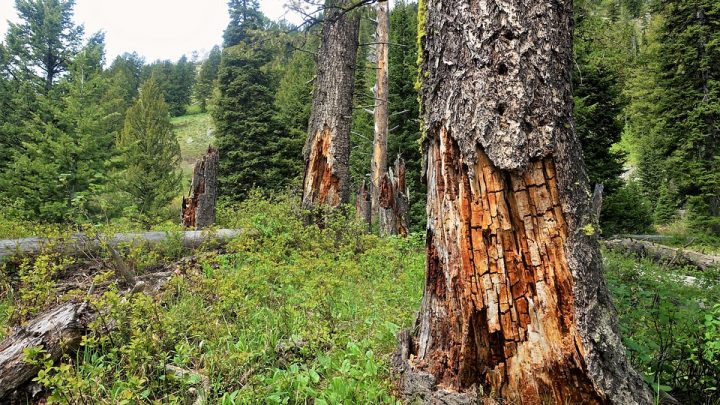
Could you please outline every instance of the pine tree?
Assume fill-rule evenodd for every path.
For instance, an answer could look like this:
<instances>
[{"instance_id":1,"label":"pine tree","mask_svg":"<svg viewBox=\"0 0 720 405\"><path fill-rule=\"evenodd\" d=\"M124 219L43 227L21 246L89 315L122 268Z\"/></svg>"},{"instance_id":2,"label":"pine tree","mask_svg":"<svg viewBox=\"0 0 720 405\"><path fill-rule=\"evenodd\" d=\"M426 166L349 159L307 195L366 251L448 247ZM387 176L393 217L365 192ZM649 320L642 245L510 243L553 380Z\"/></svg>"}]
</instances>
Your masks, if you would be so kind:
<instances>
[{"instance_id":1,"label":"pine tree","mask_svg":"<svg viewBox=\"0 0 720 405\"><path fill-rule=\"evenodd\" d=\"M12 68L16 77L23 77L30 78L41 84L45 91L49 90L57 80L60 75L68 69L70 63L80 47L84 30L82 26L76 26L72 20L75 0L16 0L15 4L20 22L16 23L10 22L6 41L12 56Z\"/></svg>"},{"instance_id":2,"label":"pine tree","mask_svg":"<svg viewBox=\"0 0 720 405\"><path fill-rule=\"evenodd\" d=\"M163 99L162 92L153 77L141 87L139 96L136 102L127 112L123 131L117 142L121 157L123 169L118 184L118 188L128 194L133 208L141 221L147 225L159 222L164 209L178 195L181 178L181 174L178 169L180 158L180 148L170 122L168 106Z\"/></svg>"},{"instance_id":3,"label":"pine tree","mask_svg":"<svg viewBox=\"0 0 720 405\"><path fill-rule=\"evenodd\" d=\"M391 11L390 45L390 134L388 144L388 154L390 161L394 161L396 155L401 155L405 161L407 169L407 184L410 190L410 226L417 230L424 229L426 218L426 188L421 179L422 159L420 142L419 95L416 86L418 75L416 42L418 33L417 17L418 13L417 3L397 1Z\"/></svg>"},{"instance_id":4,"label":"pine tree","mask_svg":"<svg viewBox=\"0 0 720 405\"><path fill-rule=\"evenodd\" d=\"M67 74L49 95L40 95L34 105L37 110L33 118L24 121L23 130L27 132L27 139L17 151L1 179L4 199L12 202L32 219L48 222L80 221L92 218L94 201L107 182L105 174L114 152L114 140L121 126L121 117L118 106L123 102L102 72L104 48L102 35L94 35L68 66ZM63 95L55 99L57 93Z\"/></svg>"},{"instance_id":5,"label":"pine tree","mask_svg":"<svg viewBox=\"0 0 720 405\"><path fill-rule=\"evenodd\" d=\"M200 68L197 80L194 87L194 96L200 106L202 112L206 112L208 103L213 93L220 65L222 53L219 46L214 46L209 54L207 59L202 64Z\"/></svg>"},{"instance_id":6,"label":"pine tree","mask_svg":"<svg viewBox=\"0 0 720 405\"><path fill-rule=\"evenodd\" d=\"M145 63L143 58L134 52L132 53L124 53L123 55L117 56L108 69L107 74L118 88L121 93L127 109L133 104L138 95L140 87L143 81L142 71Z\"/></svg>"},{"instance_id":7,"label":"pine tree","mask_svg":"<svg viewBox=\"0 0 720 405\"><path fill-rule=\"evenodd\" d=\"M254 187L258 187L271 190L279 190L301 173L301 158L302 138L287 132L276 118L273 83L270 77L262 68L270 61L270 56L266 49L243 43L224 50L218 78L219 97L217 105L213 112L216 129L216 142L220 152L219 189L220 196L242 198Z\"/></svg>"},{"instance_id":8,"label":"pine tree","mask_svg":"<svg viewBox=\"0 0 720 405\"><path fill-rule=\"evenodd\" d=\"M662 119L659 123L659 131L665 138L664 144L659 148L667 158L665 172L677 187L679 195L684 197L694 224L698 229L720 236L720 144L720 46L720 3L713 0L700 0L668 1L660 1L664 23L659 37L661 45L658 55L659 69L658 84L661 96L658 105Z\"/></svg>"},{"instance_id":9,"label":"pine tree","mask_svg":"<svg viewBox=\"0 0 720 405\"><path fill-rule=\"evenodd\" d=\"M258 0L229 0L228 4L229 8L230 22L223 35L224 43L224 47L230 47L247 41L253 31L258 30L263 28L266 19L259 10Z\"/></svg>"}]
</instances>

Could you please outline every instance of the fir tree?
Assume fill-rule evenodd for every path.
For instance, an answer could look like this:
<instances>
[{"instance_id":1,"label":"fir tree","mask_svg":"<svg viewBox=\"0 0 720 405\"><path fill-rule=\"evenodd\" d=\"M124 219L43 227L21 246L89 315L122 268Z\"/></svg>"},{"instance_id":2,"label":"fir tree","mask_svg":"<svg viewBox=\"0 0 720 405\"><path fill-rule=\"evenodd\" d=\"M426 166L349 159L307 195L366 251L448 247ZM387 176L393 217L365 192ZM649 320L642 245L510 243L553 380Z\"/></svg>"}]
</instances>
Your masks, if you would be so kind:
<instances>
[{"instance_id":1,"label":"fir tree","mask_svg":"<svg viewBox=\"0 0 720 405\"><path fill-rule=\"evenodd\" d=\"M118 185L119 189L128 194L133 208L141 221L147 225L159 222L163 211L179 191L181 175L178 169L180 158L180 148L170 122L168 106L163 99L162 92L153 77L141 87L139 96L136 102L127 112L123 131L117 142L120 153L123 168Z\"/></svg>"},{"instance_id":2,"label":"fir tree","mask_svg":"<svg viewBox=\"0 0 720 405\"><path fill-rule=\"evenodd\" d=\"M230 47L241 43L247 41L252 32L263 28L265 18L259 10L258 0L229 0L228 4L229 8L230 22L223 35L224 43L224 47Z\"/></svg>"},{"instance_id":3,"label":"fir tree","mask_svg":"<svg viewBox=\"0 0 720 405\"><path fill-rule=\"evenodd\" d=\"M124 53L123 55L117 56L110 66L107 72L114 84L118 87L118 91L122 92L122 97L127 109L133 104L138 95L139 89L143 80L142 71L145 63L143 58L134 52L132 53Z\"/></svg>"},{"instance_id":4,"label":"fir tree","mask_svg":"<svg viewBox=\"0 0 720 405\"><path fill-rule=\"evenodd\" d=\"M265 49L246 44L240 44L224 50L218 79L219 97L218 104L213 113L216 129L216 142L220 152L219 191L221 195L242 198L254 187L276 190L280 189L301 173L302 167L301 151L303 138L288 134L277 119L274 104L274 91L271 78L262 68L270 61L270 55Z\"/></svg>"},{"instance_id":5,"label":"fir tree","mask_svg":"<svg viewBox=\"0 0 720 405\"><path fill-rule=\"evenodd\" d=\"M206 112L208 102L212 96L219 70L222 54L219 46L214 46L209 54L207 59L202 63L194 89L194 94L195 98L199 104L202 112Z\"/></svg>"},{"instance_id":6,"label":"fir tree","mask_svg":"<svg viewBox=\"0 0 720 405\"><path fill-rule=\"evenodd\" d=\"M12 202L30 218L47 222L79 221L93 216L92 204L107 182L105 174L114 152L113 144L121 123L118 106L122 101L103 74L102 69L104 52L102 35L96 35L91 38L87 45L68 66L69 70L65 78L57 84L54 92L63 95L56 99L48 95L39 96L35 105L38 109L32 120L26 120L23 128L27 133L27 139L14 155L12 161L2 176L3 198Z\"/></svg>"},{"instance_id":7,"label":"fir tree","mask_svg":"<svg viewBox=\"0 0 720 405\"><path fill-rule=\"evenodd\" d=\"M61 74L67 70L70 62L80 47L84 28L76 25L72 22L75 0L16 0L15 3L19 19L18 23L10 22L6 41L12 56L12 68L16 77L25 77L35 79L47 91L51 88Z\"/></svg>"}]
</instances>

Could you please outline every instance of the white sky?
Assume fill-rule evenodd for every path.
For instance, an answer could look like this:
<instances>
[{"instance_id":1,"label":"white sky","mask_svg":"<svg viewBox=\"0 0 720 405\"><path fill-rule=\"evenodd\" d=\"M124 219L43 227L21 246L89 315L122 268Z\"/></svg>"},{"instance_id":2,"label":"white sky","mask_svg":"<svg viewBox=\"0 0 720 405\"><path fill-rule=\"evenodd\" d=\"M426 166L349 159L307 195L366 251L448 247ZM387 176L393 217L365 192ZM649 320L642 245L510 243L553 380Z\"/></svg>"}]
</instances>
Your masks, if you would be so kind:
<instances>
[{"instance_id":1,"label":"white sky","mask_svg":"<svg viewBox=\"0 0 720 405\"><path fill-rule=\"evenodd\" d=\"M202 58L213 46L222 42L222 34L229 20L227 8L227 0L76 0L75 13L75 23L84 24L87 35L101 30L106 32L106 59L109 64L119 54L134 51L145 57L147 62L162 59L176 60L184 54L190 57L193 51L197 51ZM284 5L286 0L260 0L262 12L274 21L283 18L295 23L299 21L298 17L288 12ZM0 41L4 39L7 28L7 20L16 21L15 0L0 0Z\"/></svg>"}]
</instances>

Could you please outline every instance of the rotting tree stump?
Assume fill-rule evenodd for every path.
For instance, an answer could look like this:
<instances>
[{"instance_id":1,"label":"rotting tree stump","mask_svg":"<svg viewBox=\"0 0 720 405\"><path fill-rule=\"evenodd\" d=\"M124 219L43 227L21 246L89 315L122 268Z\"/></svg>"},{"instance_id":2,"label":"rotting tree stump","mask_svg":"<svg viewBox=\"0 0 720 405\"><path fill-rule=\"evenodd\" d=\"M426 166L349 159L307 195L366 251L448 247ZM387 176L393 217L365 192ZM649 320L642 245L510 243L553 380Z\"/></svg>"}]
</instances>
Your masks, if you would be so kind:
<instances>
[{"instance_id":1,"label":"rotting tree stump","mask_svg":"<svg viewBox=\"0 0 720 405\"><path fill-rule=\"evenodd\" d=\"M406 174L405 164L403 160L398 156L395 162L395 168L387 171L383 176L380 183L380 197L378 201L378 214L380 233L383 235L396 235L407 236L409 232L408 221L408 216L409 204L405 178Z\"/></svg>"},{"instance_id":2,"label":"rotting tree stump","mask_svg":"<svg viewBox=\"0 0 720 405\"><path fill-rule=\"evenodd\" d=\"M181 214L183 225L188 228L202 229L206 227L211 226L215 223L215 219L217 192L217 176L219 161L219 154L217 149L211 146L201 160L196 163L194 167L190 193L188 197L183 197L182 203Z\"/></svg>"}]
</instances>

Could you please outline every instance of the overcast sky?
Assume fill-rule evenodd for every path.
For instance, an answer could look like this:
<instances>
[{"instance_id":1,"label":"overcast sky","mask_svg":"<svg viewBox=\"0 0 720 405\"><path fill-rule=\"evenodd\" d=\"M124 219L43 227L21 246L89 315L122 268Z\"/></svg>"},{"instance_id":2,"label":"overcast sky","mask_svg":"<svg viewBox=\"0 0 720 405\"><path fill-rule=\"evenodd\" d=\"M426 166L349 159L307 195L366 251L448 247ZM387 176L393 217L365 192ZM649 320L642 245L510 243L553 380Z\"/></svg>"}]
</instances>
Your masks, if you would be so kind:
<instances>
[{"instance_id":1,"label":"overcast sky","mask_svg":"<svg viewBox=\"0 0 720 405\"><path fill-rule=\"evenodd\" d=\"M228 23L227 0L76 0L75 13L75 23L84 24L87 34L101 30L106 32L106 49L108 62L124 52L136 51L149 62L158 59L168 59L175 60L184 54L191 55L192 51L198 51L202 57L214 45L222 43L222 33ZM285 17L288 21L297 22L299 17L286 12L285 0L260 0L262 12L272 19L277 20ZM0 0L0 38L4 38L7 28L7 20L16 21L15 0Z\"/></svg>"}]
</instances>

